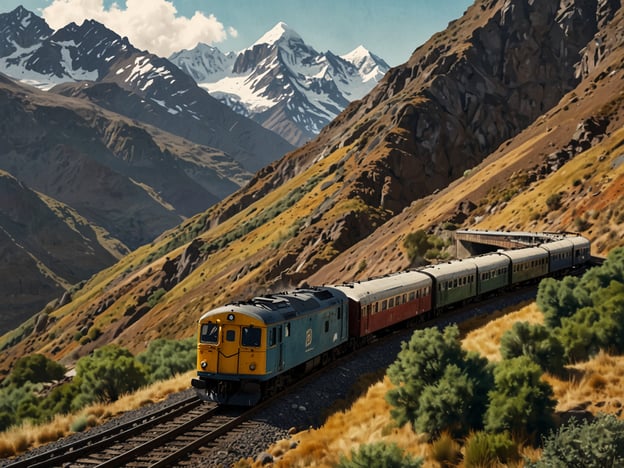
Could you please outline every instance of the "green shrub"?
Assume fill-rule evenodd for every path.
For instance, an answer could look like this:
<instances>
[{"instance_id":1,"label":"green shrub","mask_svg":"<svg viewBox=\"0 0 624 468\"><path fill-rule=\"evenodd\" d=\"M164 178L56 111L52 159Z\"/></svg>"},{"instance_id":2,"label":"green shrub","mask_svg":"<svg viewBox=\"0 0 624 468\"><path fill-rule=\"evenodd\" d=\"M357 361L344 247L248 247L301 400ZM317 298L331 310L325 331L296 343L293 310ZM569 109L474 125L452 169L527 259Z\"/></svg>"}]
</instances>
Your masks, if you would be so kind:
<instances>
[{"instance_id":1,"label":"green shrub","mask_svg":"<svg viewBox=\"0 0 624 468\"><path fill-rule=\"evenodd\" d=\"M424 258L425 253L430 249L433 248L433 244L429 238L428 234L423 230L419 230L408 234L404 240L403 244L407 251L408 258L413 262L420 258Z\"/></svg>"},{"instance_id":2,"label":"green shrub","mask_svg":"<svg viewBox=\"0 0 624 468\"><path fill-rule=\"evenodd\" d=\"M580 423L573 419L566 425L560 427L556 432L552 432L545 440L541 459L534 463L527 463L527 467L534 468L559 467L572 468L612 468L624 466L624 421L618 420L615 416L600 414L593 422L585 421Z\"/></svg>"},{"instance_id":3,"label":"green shrub","mask_svg":"<svg viewBox=\"0 0 624 468\"><path fill-rule=\"evenodd\" d=\"M511 329L507 331L502 335L500 345L500 352L503 359L509 359L521 356L528 356L544 370L556 374L561 372L564 368L564 348L558 338L551 333L550 329L540 324L530 324L526 322L515 322Z\"/></svg>"},{"instance_id":4,"label":"green shrub","mask_svg":"<svg viewBox=\"0 0 624 468\"><path fill-rule=\"evenodd\" d=\"M562 195L559 193L554 193L556 194L551 194L546 200L546 204L549 210L554 211L560 208L561 206L561 201Z\"/></svg>"},{"instance_id":5,"label":"green shrub","mask_svg":"<svg viewBox=\"0 0 624 468\"><path fill-rule=\"evenodd\" d=\"M73 421L70 425L70 430L73 432L81 432L85 430L88 426L88 419L86 415L81 415Z\"/></svg>"},{"instance_id":6,"label":"green shrub","mask_svg":"<svg viewBox=\"0 0 624 468\"><path fill-rule=\"evenodd\" d=\"M477 467L496 466L519 460L519 454L517 445L510 437L508 433L497 433L497 434L482 432L478 432L471 435L465 443L464 464L466 468Z\"/></svg>"},{"instance_id":7,"label":"green shrub","mask_svg":"<svg viewBox=\"0 0 624 468\"><path fill-rule=\"evenodd\" d=\"M197 348L196 338L192 337L184 340L179 340L157 339L151 342L146 351L137 355L137 360L146 368L147 382L150 383L169 378L179 373L185 372L194 368L196 364Z\"/></svg>"},{"instance_id":8,"label":"green shrub","mask_svg":"<svg viewBox=\"0 0 624 468\"><path fill-rule=\"evenodd\" d=\"M449 326L442 333L436 328L416 330L408 344L404 342L395 362L387 369L387 374L395 387L386 394L386 398L392 407L391 412L393 418L400 425L410 423L416 431L428 433L432 440L445 430L455 437L463 435L472 428L482 428L482 418L487 402L487 393L492 386L492 377L486 360L476 354L468 353L460 346L458 326Z\"/></svg>"},{"instance_id":9,"label":"green shrub","mask_svg":"<svg viewBox=\"0 0 624 468\"><path fill-rule=\"evenodd\" d=\"M553 398L553 392L551 386L541 379L542 369L527 356L522 356L499 362L494 369L494 388L489 394L489 404L485 417L485 429L489 432L498 432L507 431L534 440L554 426L554 409L556 402Z\"/></svg>"},{"instance_id":10,"label":"green shrub","mask_svg":"<svg viewBox=\"0 0 624 468\"><path fill-rule=\"evenodd\" d=\"M343 468L359 468L364 467L377 468L421 468L424 459L406 454L394 443L390 444L383 442L376 442L374 443L361 445L357 450L352 450L350 459L342 455L336 467Z\"/></svg>"},{"instance_id":11,"label":"green shrub","mask_svg":"<svg viewBox=\"0 0 624 468\"><path fill-rule=\"evenodd\" d=\"M65 367L41 354L32 354L18 359L15 363L11 373L8 378L8 384L12 383L19 386L27 382L50 382L56 380L62 379L66 370Z\"/></svg>"},{"instance_id":12,"label":"green shrub","mask_svg":"<svg viewBox=\"0 0 624 468\"><path fill-rule=\"evenodd\" d=\"M121 395L137 389L146 383L145 369L127 349L114 345L108 345L94 351L91 355L79 359L76 365L76 377L80 379L80 394L74 403L79 406L96 401L109 402L117 400Z\"/></svg>"},{"instance_id":13,"label":"green shrub","mask_svg":"<svg viewBox=\"0 0 624 468\"><path fill-rule=\"evenodd\" d=\"M148 298L147 301L147 305L151 308L155 307L163 296L166 294L166 290L163 288L158 288L160 289L156 289Z\"/></svg>"}]
</instances>

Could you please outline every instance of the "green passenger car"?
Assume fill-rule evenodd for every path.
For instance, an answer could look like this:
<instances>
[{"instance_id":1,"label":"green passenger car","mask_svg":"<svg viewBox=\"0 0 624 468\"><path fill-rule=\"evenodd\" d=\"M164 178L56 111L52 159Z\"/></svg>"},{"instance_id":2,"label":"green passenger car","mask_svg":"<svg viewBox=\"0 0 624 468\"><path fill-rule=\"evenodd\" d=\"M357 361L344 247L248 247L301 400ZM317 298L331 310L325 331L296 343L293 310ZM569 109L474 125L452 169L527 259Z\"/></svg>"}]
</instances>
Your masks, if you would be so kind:
<instances>
[{"instance_id":1,"label":"green passenger car","mask_svg":"<svg viewBox=\"0 0 624 468\"><path fill-rule=\"evenodd\" d=\"M447 263L428 266L421 269L420 271L432 277L433 281L433 295L434 309L439 309L451 305L460 303L475 296L477 287L476 282L477 267L472 261L456 260Z\"/></svg>"}]
</instances>

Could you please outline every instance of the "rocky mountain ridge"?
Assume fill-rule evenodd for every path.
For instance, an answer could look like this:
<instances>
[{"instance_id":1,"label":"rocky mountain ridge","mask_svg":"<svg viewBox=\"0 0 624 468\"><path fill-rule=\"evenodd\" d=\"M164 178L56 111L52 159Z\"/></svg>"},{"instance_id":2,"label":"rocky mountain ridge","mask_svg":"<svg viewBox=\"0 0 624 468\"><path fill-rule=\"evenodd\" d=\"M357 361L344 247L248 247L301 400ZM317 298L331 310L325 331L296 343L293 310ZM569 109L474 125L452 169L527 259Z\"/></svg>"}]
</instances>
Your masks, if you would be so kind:
<instances>
[{"instance_id":1,"label":"rocky mountain ridge","mask_svg":"<svg viewBox=\"0 0 624 468\"><path fill-rule=\"evenodd\" d=\"M361 46L342 56L338 56L329 51L320 53L305 43L301 36L281 21L248 48L238 53L223 54L218 48L201 44L189 51L185 50L171 55L170 60L195 79L203 88L241 114L250 117L279 134L297 147L315 137L324 126L336 117L349 102L360 98L370 91L390 67L384 61Z\"/></svg>"},{"instance_id":2,"label":"rocky mountain ridge","mask_svg":"<svg viewBox=\"0 0 624 468\"><path fill-rule=\"evenodd\" d=\"M72 295L72 301L37 317L0 340L0 346L9 361L35 347L64 362L105 343L114 342L138 351L156 337L192 336L197 318L210 307L299 284L329 284L392 272L412 265L403 244L406 235L419 229L442 236L455 227L581 232L593 241L593 253L602 253L619 244L624 233L624 166L621 152L624 136L620 121L624 116L622 27L624 12L619 1L561 0L477 0L460 19L417 49L406 65L392 69L369 95L348 106L317 138L256 174L244 190L163 234L153 244L132 252L112 268L101 272ZM102 334L96 340L76 340L74 331L95 328ZM551 194L558 194L560 205L551 207L546 201ZM33 325L44 317L47 326L35 333Z\"/></svg>"},{"instance_id":3,"label":"rocky mountain ridge","mask_svg":"<svg viewBox=\"0 0 624 468\"><path fill-rule=\"evenodd\" d=\"M0 14L0 29L7 34L0 49L0 71L13 78L48 90L59 84L64 94L89 98L95 95L98 105L125 116L139 120L200 144L224 151L250 171L256 171L294 148L283 139L259 125L237 114L202 90L191 78L166 59L135 48L128 41L96 21L86 20L80 25L71 23L57 31L52 31L43 19L19 6L13 12ZM130 104L124 105L126 97L130 97ZM84 92L84 88L96 88L89 92Z\"/></svg>"}]
</instances>

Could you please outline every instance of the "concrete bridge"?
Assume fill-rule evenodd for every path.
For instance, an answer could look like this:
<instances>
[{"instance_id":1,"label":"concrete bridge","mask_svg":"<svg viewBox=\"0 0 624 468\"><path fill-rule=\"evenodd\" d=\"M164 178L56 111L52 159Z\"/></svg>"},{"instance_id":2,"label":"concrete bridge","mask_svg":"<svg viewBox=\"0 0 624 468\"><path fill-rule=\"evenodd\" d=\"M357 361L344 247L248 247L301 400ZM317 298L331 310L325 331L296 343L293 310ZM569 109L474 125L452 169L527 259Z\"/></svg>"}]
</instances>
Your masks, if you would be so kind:
<instances>
[{"instance_id":1,"label":"concrete bridge","mask_svg":"<svg viewBox=\"0 0 624 468\"><path fill-rule=\"evenodd\" d=\"M513 232L505 232L481 230L457 230L454 234L456 246L457 258L463 258L495 251L499 249L511 249L532 246L562 238L562 233L526 232L519 231Z\"/></svg>"}]
</instances>

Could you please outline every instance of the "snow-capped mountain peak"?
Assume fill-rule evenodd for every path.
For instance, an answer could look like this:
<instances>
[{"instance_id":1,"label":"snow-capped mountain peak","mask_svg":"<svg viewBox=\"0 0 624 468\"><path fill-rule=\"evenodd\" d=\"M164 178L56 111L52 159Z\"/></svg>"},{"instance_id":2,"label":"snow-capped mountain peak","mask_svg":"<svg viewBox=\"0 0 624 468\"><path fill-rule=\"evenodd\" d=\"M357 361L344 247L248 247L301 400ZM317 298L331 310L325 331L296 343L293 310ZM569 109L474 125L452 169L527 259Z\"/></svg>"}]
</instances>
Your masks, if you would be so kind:
<instances>
[{"instance_id":1,"label":"snow-capped mountain peak","mask_svg":"<svg viewBox=\"0 0 624 468\"><path fill-rule=\"evenodd\" d=\"M385 73L390 67L384 60L368 51L364 46L360 45L352 51L340 57L353 65L357 68L360 75L364 81L374 80L375 83L381 79Z\"/></svg>"},{"instance_id":2,"label":"snow-capped mountain peak","mask_svg":"<svg viewBox=\"0 0 624 468\"><path fill-rule=\"evenodd\" d=\"M386 63L361 46L343 57L338 56L329 51L321 54L304 42L300 35L283 22L279 22L252 45L242 51L231 61L215 60L216 49L212 48L209 54L205 54L205 46L172 55L169 59L199 82L201 87L237 112L253 119L282 136L295 145L299 145L312 138L328 123L336 117L352 100L361 98L373 88L376 83L389 68ZM223 75L224 65L229 66L229 74Z\"/></svg>"},{"instance_id":3,"label":"snow-capped mountain peak","mask_svg":"<svg viewBox=\"0 0 624 468\"><path fill-rule=\"evenodd\" d=\"M281 42L295 41L300 42L304 42L300 35L292 29L284 22L278 22L275 26L255 42L251 47L252 48L257 45L267 44L272 45Z\"/></svg>"},{"instance_id":4,"label":"snow-capped mountain peak","mask_svg":"<svg viewBox=\"0 0 624 468\"><path fill-rule=\"evenodd\" d=\"M184 50L174 53L169 59L194 79L197 83L216 81L228 76L231 72L236 56L234 52L224 54L216 47L208 45L200 42L196 47L190 50Z\"/></svg>"},{"instance_id":5,"label":"snow-capped mountain peak","mask_svg":"<svg viewBox=\"0 0 624 468\"><path fill-rule=\"evenodd\" d=\"M51 35L53 31L45 22L43 19L35 15L21 6L19 6L12 11L8 13L0 15L0 56L4 57L22 49L26 49L35 45Z\"/></svg>"}]
</instances>

